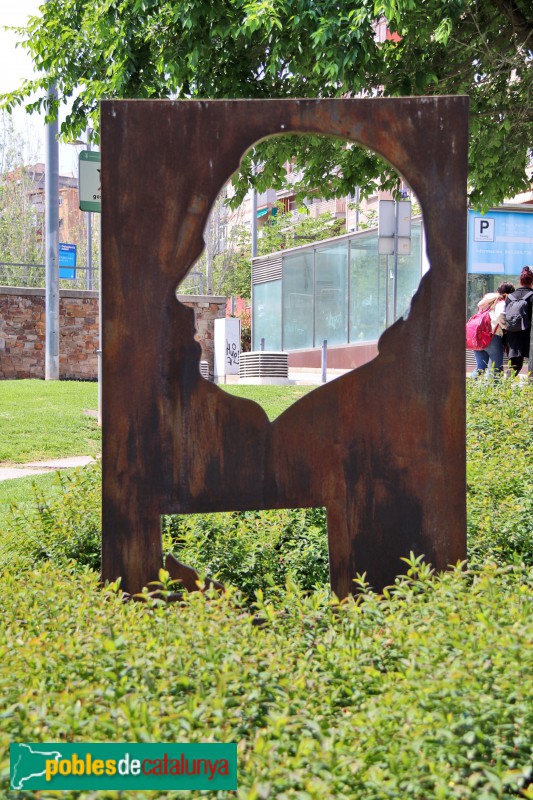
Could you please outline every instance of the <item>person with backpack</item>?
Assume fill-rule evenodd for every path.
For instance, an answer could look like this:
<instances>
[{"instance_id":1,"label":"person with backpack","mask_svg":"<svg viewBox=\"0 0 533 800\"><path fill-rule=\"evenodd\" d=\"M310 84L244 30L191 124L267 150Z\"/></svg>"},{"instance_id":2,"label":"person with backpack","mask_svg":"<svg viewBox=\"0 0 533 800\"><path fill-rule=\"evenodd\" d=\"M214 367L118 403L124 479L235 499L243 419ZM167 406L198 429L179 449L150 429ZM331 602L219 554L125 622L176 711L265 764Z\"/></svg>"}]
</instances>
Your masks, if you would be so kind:
<instances>
[{"instance_id":1,"label":"person with backpack","mask_svg":"<svg viewBox=\"0 0 533 800\"><path fill-rule=\"evenodd\" d=\"M508 295L505 306L506 342L510 364L516 375L520 374L525 358L529 358L531 350L531 341L533 309L533 272L529 266L525 266L521 271L519 288ZM530 373L533 371L530 363Z\"/></svg>"},{"instance_id":2,"label":"person with backpack","mask_svg":"<svg viewBox=\"0 0 533 800\"><path fill-rule=\"evenodd\" d=\"M492 337L483 350L474 349L474 354L476 361L476 368L470 377L476 377L487 369L490 363L495 372L501 373L503 369L504 348L503 341L503 336L505 332L505 311L508 294L515 291L514 284L507 282L503 282L498 287L496 292L488 292L478 303L479 312L487 311L489 314Z\"/></svg>"}]
</instances>

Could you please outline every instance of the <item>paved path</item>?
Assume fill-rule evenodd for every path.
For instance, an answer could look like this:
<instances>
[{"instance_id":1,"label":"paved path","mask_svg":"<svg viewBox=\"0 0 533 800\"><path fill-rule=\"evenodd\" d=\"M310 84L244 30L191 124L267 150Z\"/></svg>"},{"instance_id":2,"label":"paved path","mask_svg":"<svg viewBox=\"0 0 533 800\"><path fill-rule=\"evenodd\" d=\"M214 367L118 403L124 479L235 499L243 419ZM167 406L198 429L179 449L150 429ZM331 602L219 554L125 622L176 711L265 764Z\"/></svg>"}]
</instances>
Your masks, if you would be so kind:
<instances>
[{"instance_id":1,"label":"paved path","mask_svg":"<svg viewBox=\"0 0 533 800\"><path fill-rule=\"evenodd\" d=\"M49 473L62 469L80 467L90 463L95 460L88 456L81 456L79 457L69 457L58 459L31 462L23 465L15 466L4 466L0 465L0 481L16 479L17 478Z\"/></svg>"}]
</instances>

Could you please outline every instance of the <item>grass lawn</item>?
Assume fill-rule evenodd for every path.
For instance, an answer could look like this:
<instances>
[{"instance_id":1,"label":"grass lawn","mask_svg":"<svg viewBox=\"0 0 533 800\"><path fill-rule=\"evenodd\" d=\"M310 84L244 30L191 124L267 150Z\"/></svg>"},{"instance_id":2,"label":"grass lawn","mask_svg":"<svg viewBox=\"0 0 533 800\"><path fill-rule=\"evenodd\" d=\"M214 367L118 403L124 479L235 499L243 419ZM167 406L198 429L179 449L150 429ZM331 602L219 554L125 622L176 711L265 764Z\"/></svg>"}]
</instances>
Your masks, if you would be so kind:
<instances>
[{"instance_id":1,"label":"grass lawn","mask_svg":"<svg viewBox=\"0 0 533 800\"><path fill-rule=\"evenodd\" d=\"M20 511L29 512L35 508L37 493L41 493L51 500L61 494L61 486L58 479L58 472L4 481L0 481L0 536L8 527L11 516L11 505L16 504ZM74 470L63 470L61 474L70 474Z\"/></svg>"},{"instance_id":2,"label":"grass lawn","mask_svg":"<svg viewBox=\"0 0 533 800\"><path fill-rule=\"evenodd\" d=\"M284 411L292 404L318 386L305 386L301 385L287 386L268 386L227 385L222 387L232 395L252 400L262 406L270 420L274 419Z\"/></svg>"},{"instance_id":3,"label":"grass lawn","mask_svg":"<svg viewBox=\"0 0 533 800\"><path fill-rule=\"evenodd\" d=\"M95 415L97 408L97 384L92 382L24 380L14 381L2 381L0 389L0 463L18 464L36 460L79 455L97 455L101 449L101 434Z\"/></svg>"},{"instance_id":4,"label":"grass lawn","mask_svg":"<svg viewBox=\"0 0 533 800\"><path fill-rule=\"evenodd\" d=\"M0 396L0 462L18 464L30 461L74 455L95 455L101 451L101 432L94 415L87 415L87 411L97 412L97 384L93 382L20 380L2 382ZM62 492L56 473L0 482L0 532L9 525L11 504L16 503L20 510L35 508L37 492L45 494L50 501ZM314 387L304 386L232 386L222 387L233 395L253 400L263 407L271 420Z\"/></svg>"},{"instance_id":5,"label":"grass lawn","mask_svg":"<svg viewBox=\"0 0 533 800\"><path fill-rule=\"evenodd\" d=\"M92 382L21 380L19 381L2 381L0 396L0 463L24 463L30 461L75 455L95 455L101 451L101 433L95 417L97 406L97 384ZM307 386L228 386L222 388L236 396L249 398L261 404L271 420L275 418L294 402L314 388Z\"/></svg>"}]
</instances>

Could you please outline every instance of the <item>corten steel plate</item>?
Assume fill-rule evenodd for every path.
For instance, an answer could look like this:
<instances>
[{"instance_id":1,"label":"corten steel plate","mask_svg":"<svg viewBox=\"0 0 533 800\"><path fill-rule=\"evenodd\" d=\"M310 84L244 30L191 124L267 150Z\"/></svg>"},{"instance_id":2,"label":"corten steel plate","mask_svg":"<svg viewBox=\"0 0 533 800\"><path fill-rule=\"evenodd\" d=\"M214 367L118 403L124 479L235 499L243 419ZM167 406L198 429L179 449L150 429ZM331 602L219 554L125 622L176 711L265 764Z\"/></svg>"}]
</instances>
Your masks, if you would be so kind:
<instances>
[{"instance_id":1,"label":"corten steel plate","mask_svg":"<svg viewBox=\"0 0 533 800\"><path fill-rule=\"evenodd\" d=\"M327 510L331 587L340 598L352 592L355 573L364 571L377 591L391 583L402 568L401 557L422 553L439 570L466 557L464 316L466 265L467 97L386 99L186 101L108 101L102 102L103 296L103 580L122 576L122 587L132 594L157 577L162 563L161 514L292 507L325 506ZM247 150L261 138L291 132L330 134L368 146L387 159L407 180L422 204L431 270L422 279L407 318L399 320L380 337L377 359L303 397L271 424L258 404L231 396L199 375L200 345L195 341L193 312L176 300L176 288L202 251L202 234L211 205Z\"/></svg>"}]
</instances>

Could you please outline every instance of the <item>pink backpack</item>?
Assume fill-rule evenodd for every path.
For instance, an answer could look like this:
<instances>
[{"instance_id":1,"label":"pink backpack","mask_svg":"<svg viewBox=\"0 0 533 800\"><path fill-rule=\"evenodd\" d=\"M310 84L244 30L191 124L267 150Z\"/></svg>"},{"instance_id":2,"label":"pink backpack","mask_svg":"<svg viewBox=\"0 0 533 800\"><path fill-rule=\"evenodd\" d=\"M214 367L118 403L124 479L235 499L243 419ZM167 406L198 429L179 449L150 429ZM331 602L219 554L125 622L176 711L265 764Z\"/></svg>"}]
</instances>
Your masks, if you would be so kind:
<instances>
[{"instance_id":1,"label":"pink backpack","mask_svg":"<svg viewBox=\"0 0 533 800\"><path fill-rule=\"evenodd\" d=\"M493 338L492 326L489 309L486 309L473 315L466 323L466 349L473 350L484 350Z\"/></svg>"}]
</instances>

